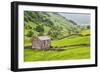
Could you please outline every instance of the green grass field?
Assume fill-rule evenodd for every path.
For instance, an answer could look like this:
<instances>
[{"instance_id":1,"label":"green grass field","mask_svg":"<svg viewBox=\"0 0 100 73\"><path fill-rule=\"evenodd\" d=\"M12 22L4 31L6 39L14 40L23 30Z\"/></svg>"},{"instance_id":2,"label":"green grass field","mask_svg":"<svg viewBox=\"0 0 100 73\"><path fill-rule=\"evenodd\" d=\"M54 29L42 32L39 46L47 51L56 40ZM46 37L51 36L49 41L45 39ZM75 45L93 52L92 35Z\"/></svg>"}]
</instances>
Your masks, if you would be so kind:
<instances>
[{"instance_id":1,"label":"green grass field","mask_svg":"<svg viewBox=\"0 0 100 73\"><path fill-rule=\"evenodd\" d=\"M55 40L51 42L51 45L54 46L61 46L72 45L85 44L89 44L90 42L90 36L83 36L85 37L77 36L73 36L59 40Z\"/></svg>"},{"instance_id":2,"label":"green grass field","mask_svg":"<svg viewBox=\"0 0 100 73\"><path fill-rule=\"evenodd\" d=\"M68 60L83 59L89 59L90 57L90 45L89 47L90 43L90 36L73 36L65 38L64 38L60 40L52 40L51 42L51 46L55 47L58 47L65 46L60 49L64 49L63 51L59 51L45 50L36 50L29 48L25 48L24 51L24 60L25 62L38 61L43 61L58 60ZM26 46L31 46L31 43L28 42L28 43L23 44ZM86 31L84 32L80 32L84 34L88 33L88 34L90 33ZM87 45L82 45L82 44L86 44ZM50 49L52 49L51 47ZM54 48L56 49L58 48Z\"/></svg>"},{"instance_id":3,"label":"green grass field","mask_svg":"<svg viewBox=\"0 0 100 73\"><path fill-rule=\"evenodd\" d=\"M26 49L24 51L25 55L24 56L24 60L25 62L30 61L43 61L56 60L67 60L80 59L89 59L90 57L90 48L88 47L84 47L86 46L82 47L84 46L77 46L73 47L67 47L63 48L67 50L65 50L60 52L61 51L57 52L59 51L45 51L41 50L43 51L38 50Z\"/></svg>"}]
</instances>

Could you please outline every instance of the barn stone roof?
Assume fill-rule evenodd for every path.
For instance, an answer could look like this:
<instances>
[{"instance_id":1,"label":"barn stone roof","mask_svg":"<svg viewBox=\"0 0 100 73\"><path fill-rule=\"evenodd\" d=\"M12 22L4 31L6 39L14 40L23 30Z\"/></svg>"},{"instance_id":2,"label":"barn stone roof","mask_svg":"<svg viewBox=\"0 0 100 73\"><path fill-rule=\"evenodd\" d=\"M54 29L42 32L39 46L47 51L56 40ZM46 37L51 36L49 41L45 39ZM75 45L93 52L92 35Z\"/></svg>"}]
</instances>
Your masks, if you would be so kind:
<instances>
[{"instance_id":1,"label":"barn stone roof","mask_svg":"<svg viewBox=\"0 0 100 73\"><path fill-rule=\"evenodd\" d=\"M50 40L50 37L48 36L39 36L38 38L41 40Z\"/></svg>"}]
</instances>

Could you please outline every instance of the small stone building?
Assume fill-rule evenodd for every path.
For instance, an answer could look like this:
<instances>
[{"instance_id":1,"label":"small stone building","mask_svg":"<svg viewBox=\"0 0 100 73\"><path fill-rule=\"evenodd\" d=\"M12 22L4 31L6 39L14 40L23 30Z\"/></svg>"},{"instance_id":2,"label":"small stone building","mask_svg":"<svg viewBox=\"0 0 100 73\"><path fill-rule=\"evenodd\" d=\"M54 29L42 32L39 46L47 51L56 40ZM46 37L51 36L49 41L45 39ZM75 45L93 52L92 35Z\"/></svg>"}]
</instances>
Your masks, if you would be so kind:
<instances>
[{"instance_id":1,"label":"small stone building","mask_svg":"<svg viewBox=\"0 0 100 73\"><path fill-rule=\"evenodd\" d=\"M38 37L33 37L32 42L32 48L39 49L49 49L51 44L51 39L47 36L40 36Z\"/></svg>"}]
</instances>

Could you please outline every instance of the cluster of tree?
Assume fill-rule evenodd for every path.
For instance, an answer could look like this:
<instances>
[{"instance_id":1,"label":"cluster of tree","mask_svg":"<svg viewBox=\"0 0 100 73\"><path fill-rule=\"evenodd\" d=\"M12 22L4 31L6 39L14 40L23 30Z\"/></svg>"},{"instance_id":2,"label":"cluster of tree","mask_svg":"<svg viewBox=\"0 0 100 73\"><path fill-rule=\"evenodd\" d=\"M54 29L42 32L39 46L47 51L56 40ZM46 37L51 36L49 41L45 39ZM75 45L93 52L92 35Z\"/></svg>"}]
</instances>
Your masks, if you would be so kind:
<instances>
[{"instance_id":1,"label":"cluster of tree","mask_svg":"<svg viewBox=\"0 0 100 73\"><path fill-rule=\"evenodd\" d=\"M25 23L24 21L25 32L25 36L29 37L36 36L47 35L51 36L51 38L55 39L63 37L63 36L70 35L74 33L79 33L81 28L79 27L81 26L77 25L78 24L74 22L74 21L66 19L66 18L62 16L57 13L50 12L52 13L47 12L43 12L29 11L25 11L24 14L24 19ZM87 26L88 30L90 27L91 26ZM46 27L48 28L45 28Z\"/></svg>"}]
</instances>

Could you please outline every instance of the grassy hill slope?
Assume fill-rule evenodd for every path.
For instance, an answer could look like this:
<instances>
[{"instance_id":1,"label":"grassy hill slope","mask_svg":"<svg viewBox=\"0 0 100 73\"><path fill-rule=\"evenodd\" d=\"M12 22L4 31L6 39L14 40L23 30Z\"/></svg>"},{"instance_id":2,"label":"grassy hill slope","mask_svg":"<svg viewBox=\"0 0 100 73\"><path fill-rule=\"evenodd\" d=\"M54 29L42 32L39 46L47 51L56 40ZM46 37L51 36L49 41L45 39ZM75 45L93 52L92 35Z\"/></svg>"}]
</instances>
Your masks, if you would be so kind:
<instances>
[{"instance_id":1,"label":"grassy hill slope","mask_svg":"<svg viewBox=\"0 0 100 73\"><path fill-rule=\"evenodd\" d=\"M80 59L89 59L90 57L90 45L89 47L90 41L90 36L73 36L65 38L64 38L60 40L52 40L51 43L53 47L66 46L58 49L65 49L63 51L59 51L45 50L36 50L29 48L25 48L24 53L25 53L24 56L24 60L25 62L30 61L42 61L57 60L73 60L77 59L75 60ZM81 44L88 44L86 45L79 45ZM59 48L54 48L56 49L57 49ZM84 33L86 32L85 30ZM49 48L52 49L53 49L53 48Z\"/></svg>"}]
</instances>

